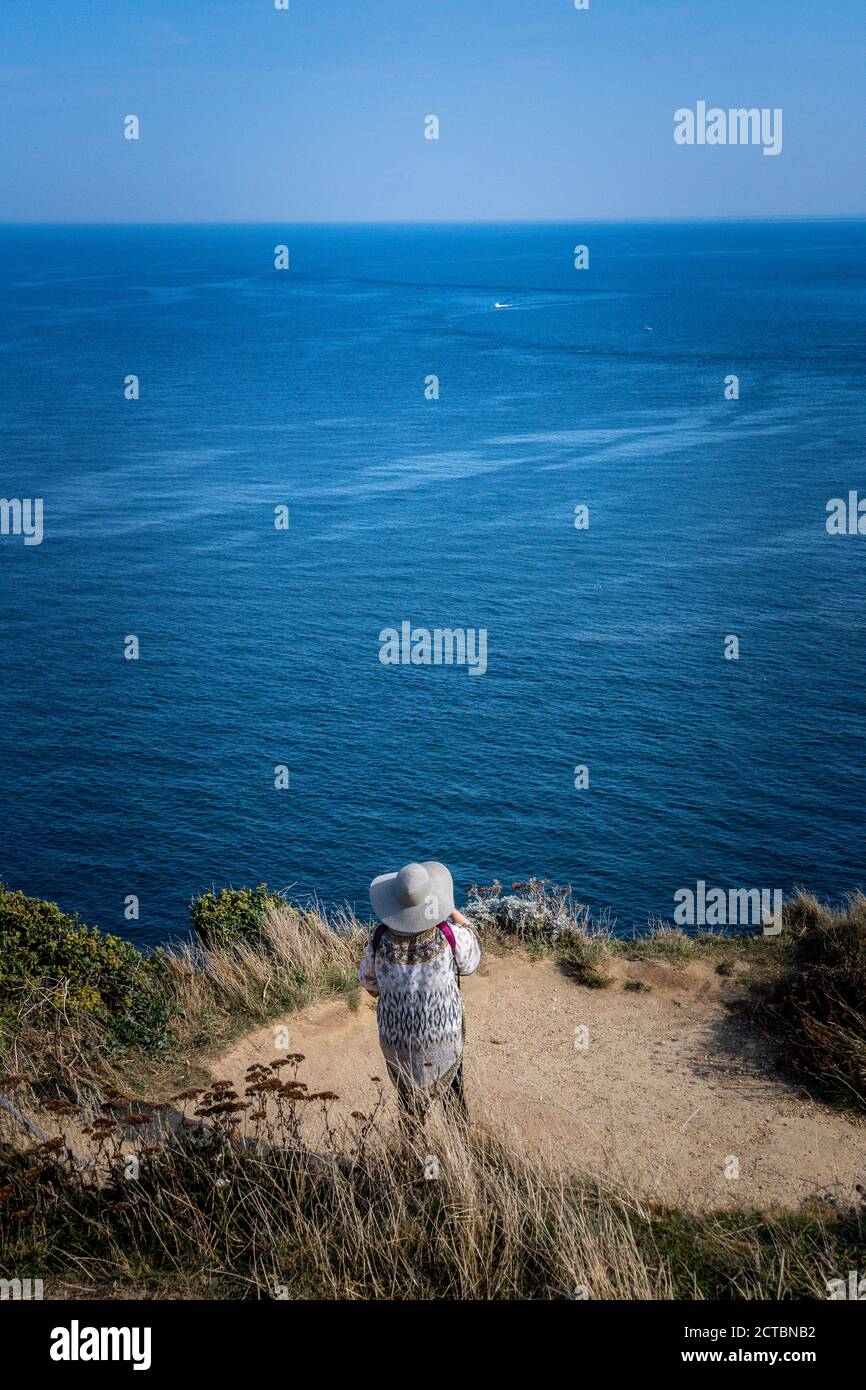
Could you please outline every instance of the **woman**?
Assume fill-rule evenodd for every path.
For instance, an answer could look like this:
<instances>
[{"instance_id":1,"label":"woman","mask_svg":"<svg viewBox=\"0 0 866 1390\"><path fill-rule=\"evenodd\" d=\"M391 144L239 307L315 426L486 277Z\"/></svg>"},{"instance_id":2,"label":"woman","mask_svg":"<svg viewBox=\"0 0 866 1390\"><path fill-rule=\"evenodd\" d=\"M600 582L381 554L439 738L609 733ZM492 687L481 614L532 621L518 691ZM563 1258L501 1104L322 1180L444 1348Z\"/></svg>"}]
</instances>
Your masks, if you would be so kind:
<instances>
[{"instance_id":1,"label":"woman","mask_svg":"<svg viewBox=\"0 0 866 1390\"><path fill-rule=\"evenodd\" d=\"M467 1118L462 1069L464 1021L458 977L476 972L481 956L479 943L466 918L454 908L452 876L446 866L435 861L406 864L399 872L380 875L370 885L370 902L379 925L372 935L358 972L361 985L379 1001L377 1011L380 1045L408 1125L424 1120L432 1096L442 1095L449 1110Z\"/></svg>"}]
</instances>

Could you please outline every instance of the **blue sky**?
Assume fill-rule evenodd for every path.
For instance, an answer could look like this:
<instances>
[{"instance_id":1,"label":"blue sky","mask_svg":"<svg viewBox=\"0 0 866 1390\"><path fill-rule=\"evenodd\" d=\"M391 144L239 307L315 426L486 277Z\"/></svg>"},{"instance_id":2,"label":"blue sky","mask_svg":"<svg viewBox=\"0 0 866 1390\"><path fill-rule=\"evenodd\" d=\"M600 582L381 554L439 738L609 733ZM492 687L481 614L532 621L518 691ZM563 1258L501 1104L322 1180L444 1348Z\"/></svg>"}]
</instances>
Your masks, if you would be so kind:
<instances>
[{"instance_id":1,"label":"blue sky","mask_svg":"<svg viewBox=\"0 0 866 1390\"><path fill-rule=\"evenodd\" d=\"M866 3L850 0L592 0L588 11L575 11L573 0L292 0L286 13L269 0L3 0L0 9L0 219L30 221L171 221L548 220L865 214L864 77L866 66ZM783 153L771 159L753 147L680 147L673 141L673 112L702 100L717 105L783 108ZM424 117L434 113L441 120L439 141L423 139ZM140 116L141 140L123 139L123 118Z\"/></svg>"}]
</instances>

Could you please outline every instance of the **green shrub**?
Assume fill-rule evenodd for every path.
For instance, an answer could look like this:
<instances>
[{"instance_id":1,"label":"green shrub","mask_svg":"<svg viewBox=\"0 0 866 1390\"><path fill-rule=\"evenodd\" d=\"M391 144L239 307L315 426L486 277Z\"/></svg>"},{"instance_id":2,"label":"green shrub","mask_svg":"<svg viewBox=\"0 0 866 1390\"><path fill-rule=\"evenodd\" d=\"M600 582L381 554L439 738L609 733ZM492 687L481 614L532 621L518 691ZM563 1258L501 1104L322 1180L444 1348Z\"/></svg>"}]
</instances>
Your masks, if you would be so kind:
<instances>
[{"instance_id":1,"label":"green shrub","mask_svg":"<svg viewBox=\"0 0 866 1390\"><path fill-rule=\"evenodd\" d=\"M164 987L165 957L161 950L146 956L130 943L81 922L77 915L66 915L56 904L12 892L0 883L0 1016L8 1022L15 1019L24 1001L37 995L43 1003L72 1016L83 1013L104 1024L110 1045L117 1050L135 1046L149 1052L161 1051L169 1043L169 996Z\"/></svg>"},{"instance_id":2,"label":"green shrub","mask_svg":"<svg viewBox=\"0 0 866 1390\"><path fill-rule=\"evenodd\" d=\"M204 946L214 948L235 944L241 944L261 948L265 945L263 934L264 913L268 907L284 905L283 896L268 891L266 883L253 888L224 888L218 893L211 891L194 898L190 906L192 923L198 937Z\"/></svg>"}]
</instances>

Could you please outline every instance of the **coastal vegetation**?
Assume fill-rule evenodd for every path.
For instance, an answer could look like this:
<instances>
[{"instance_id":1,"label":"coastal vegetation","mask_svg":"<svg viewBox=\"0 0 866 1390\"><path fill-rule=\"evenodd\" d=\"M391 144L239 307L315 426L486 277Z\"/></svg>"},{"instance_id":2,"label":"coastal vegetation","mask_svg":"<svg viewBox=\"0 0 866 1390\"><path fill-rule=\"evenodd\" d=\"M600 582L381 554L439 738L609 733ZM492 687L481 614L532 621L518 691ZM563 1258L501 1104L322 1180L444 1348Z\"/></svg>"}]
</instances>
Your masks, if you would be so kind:
<instances>
[{"instance_id":1,"label":"coastal vegetation","mask_svg":"<svg viewBox=\"0 0 866 1390\"><path fill-rule=\"evenodd\" d=\"M336 1128L329 1115L333 1095L303 1085L298 1057L250 1066L243 1096L219 1082L179 1094L172 1102L182 1121L155 1131L158 1112L115 1091L80 1108L50 1101L38 1112L51 1137L19 1147L4 1142L0 1156L0 1246L3 1275L41 1277L54 1296L217 1298L424 1298L661 1299L826 1297L827 1280L860 1264L866 1235L866 1207L841 1209L817 1201L792 1212L731 1211L690 1214L647 1202L626 1187L560 1171L479 1128L442 1130L418 1147L399 1143L373 1112L354 1114L351 1127ZM313 1144L300 1137L300 1111L318 1111L320 1130ZM85 1137L87 1162L75 1161L68 1143L73 1124Z\"/></svg>"},{"instance_id":2,"label":"coastal vegetation","mask_svg":"<svg viewBox=\"0 0 866 1390\"><path fill-rule=\"evenodd\" d=\"M46 1064L114 1077L144 1062L172 1064L177 1058L219 1047L236 1034L329 995L356 996L358 966L371 926L346 911L329 915L318 905L301 906L263 885L205 892L191 902L192 937L181 945L145 953L124 939L89 926L52 904L0 886L0 1057L21 1053L35 1070ZM556 958L577 985L607 988L611 960L663 960L675 965L695 959L712 959L720 974L730 973L735 961L746 967L743 1007L754 1026L778 1043L779 1062L823 1099L866 1112L866 898L859 892L834 909L802 891L785 903L781 936L684 931L654 922L640 935L618 936L606 919L597 919L567 891L532 878L503 892L501 884L471 888L466 912L489 952L522 951Z\"/></svg>"},{"instance_id":3,"label":"coastal vegetation","mask_svg":"<svg viewBox=\"0 0 866 1390\"><path fill-rule=\"evenodd\" d=\"M37 899L0 887L0 1276L49 1278L63 1296L441 1298L826 1298L826 1280L863 1262L866 1207L813 1196L795 1210L688 1212L647 1201L626 1184L561 1170L485 1127L439 1129L421 1142L436 1152L436 1181L429 1181L430 1153L400 1139L386 1121L384 1085L376 1103L344 1120L297 1054L264 1057L249 1064L244 1087L214 1080L205 1063L228 1039L328 995L355 999L357 966L370 926L346 913L333 918L261 886L206 892L191 905L193 935L187 944L147 954ZM861 1114L866 1108L866 899L859 895L835 910L802 893L786 903L781 937L685 934L658 923L637 938L620 938L563 890L534 881L473 890L466 910L490 952L518 951L554 958L577 988L611 989L612 961L659 960L674 968L709 959L721 975L737 970L738 1008L808 1093Z\"/></svg>"}]
</instances>

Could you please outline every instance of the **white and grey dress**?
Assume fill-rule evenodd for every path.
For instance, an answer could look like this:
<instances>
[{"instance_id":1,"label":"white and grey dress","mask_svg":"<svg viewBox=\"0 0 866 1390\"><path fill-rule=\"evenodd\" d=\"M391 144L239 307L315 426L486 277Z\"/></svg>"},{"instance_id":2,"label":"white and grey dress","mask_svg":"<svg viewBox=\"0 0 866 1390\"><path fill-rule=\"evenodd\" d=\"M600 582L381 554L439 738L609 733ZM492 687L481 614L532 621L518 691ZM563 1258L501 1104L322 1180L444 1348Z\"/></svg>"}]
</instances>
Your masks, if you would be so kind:
<instances>
[{"instance_id":1,"label":"white and grey dress","mask_svg":"<svg viewBox=\"0 0 866 1390\"><path fill-rule=\"evenodd\" d=\"M435 1086L444 1087L451 1081L462 1059L464 1036L464 1018L457 971L464 976L476 972L482 953L477 938L469 928L449 923L455 942L455 953L437 926L411 936L384 929L374 954L372 938L366 949L359 971L359 982L371 994L378 997L377 1014L380 1044L392 1080L397 1084L410 1080L427 1091Z\"/></svg>"}]
</instances>

